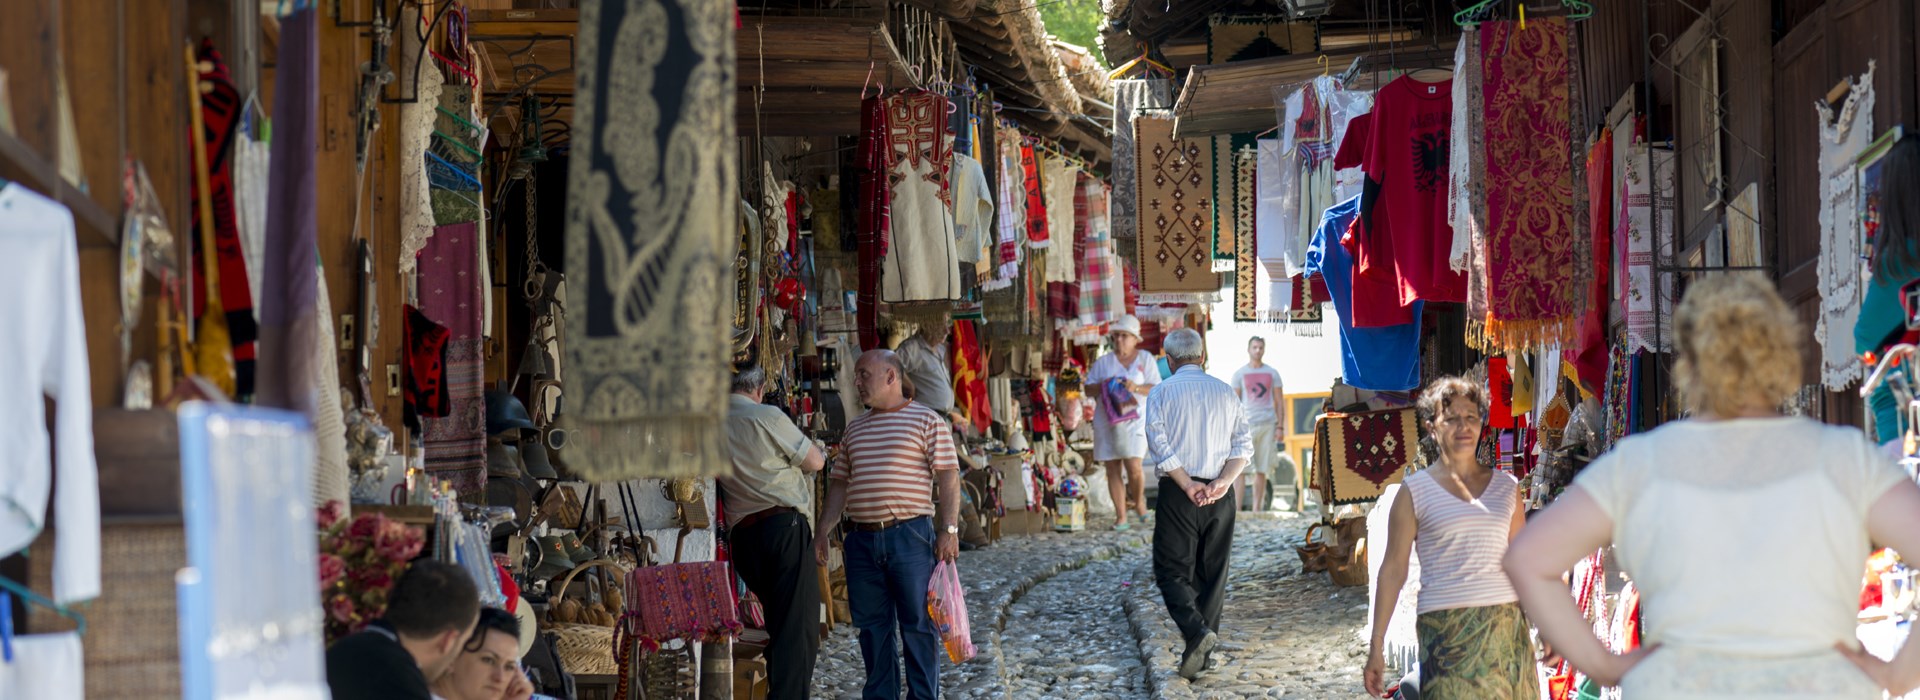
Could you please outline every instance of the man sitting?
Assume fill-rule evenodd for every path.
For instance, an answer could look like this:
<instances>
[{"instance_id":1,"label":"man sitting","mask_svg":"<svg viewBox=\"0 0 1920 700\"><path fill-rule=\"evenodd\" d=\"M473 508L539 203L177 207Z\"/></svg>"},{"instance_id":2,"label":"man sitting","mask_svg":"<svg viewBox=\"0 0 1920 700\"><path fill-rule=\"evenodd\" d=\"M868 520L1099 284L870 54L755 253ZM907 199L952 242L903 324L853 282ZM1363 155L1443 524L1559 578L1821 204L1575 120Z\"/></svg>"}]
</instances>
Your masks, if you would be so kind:
<instances>
[{"instance_id":1,"label":"man sitting","mask_svg":"<svg viewBox=\"0 0 1920 700\"><path fill-rule=\"evenodd\" d=\"M392 587L386 614L359 632L336 641L327 651L327 678L334 700L432 700L428 681L442 676L457 658L476 625L480 606L477 585L463 569L429 559L414 562Z\"/></svg>"}]
</instances>

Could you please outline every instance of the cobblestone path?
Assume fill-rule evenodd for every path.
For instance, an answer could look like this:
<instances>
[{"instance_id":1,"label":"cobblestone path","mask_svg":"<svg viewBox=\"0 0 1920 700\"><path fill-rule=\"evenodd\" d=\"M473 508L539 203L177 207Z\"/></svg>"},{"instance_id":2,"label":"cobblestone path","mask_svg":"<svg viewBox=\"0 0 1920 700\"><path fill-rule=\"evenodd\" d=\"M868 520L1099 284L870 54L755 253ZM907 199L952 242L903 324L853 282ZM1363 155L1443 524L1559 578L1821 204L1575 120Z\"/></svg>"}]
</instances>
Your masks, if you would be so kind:
<instances>
[{"instance_id":1,"label":"cobblestone path","mask_svg":"<svg viewBox=\"0 0 1920 700\"><path fill-rule=\"evenodd\" d=\"M990 547L963 553L959 563L979 655L966 664L942 666L943 697L1021 700L1294 698L1341 699L1365 697L1359 680L1365 645L1359 635L1366 613L1365 588L1336 588L1324 574L1301 575L1293 549L1310 521L1300 516L1239 514L1228 593L1215 669L1191 684L1174 673L1182 642L1167 615L1151 575L1148 527L1121 534L1105 527L1081 533L1010 536ZM836 700L858 699L863 676L855 629L842 624L823 646L815 681L815 697Z\"/></svg>"}]
</instances>

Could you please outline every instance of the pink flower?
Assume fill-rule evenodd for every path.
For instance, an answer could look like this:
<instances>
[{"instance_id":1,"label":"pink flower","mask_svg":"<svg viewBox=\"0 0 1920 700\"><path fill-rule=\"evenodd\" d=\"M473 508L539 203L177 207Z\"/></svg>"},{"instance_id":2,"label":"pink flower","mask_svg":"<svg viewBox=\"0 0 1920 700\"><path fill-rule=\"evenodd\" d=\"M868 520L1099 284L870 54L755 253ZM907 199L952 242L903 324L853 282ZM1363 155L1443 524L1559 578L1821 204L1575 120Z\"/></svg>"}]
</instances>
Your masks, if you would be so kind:
<instances>
[{"instance_id":1,"label":"pink flower","mask_svg":"<svg viewBox=\"0 0 1920 700\"><path fill-rule=\"evenodd\" d=\"M370 538L376 535L386 522L386 517L376 514L363 514L356 517L348 528L346 533L350 538L363 539Z\"/></svg>"},{"instance_id":2,"label":"pink flower","mask_svg":"<svg viewBox=\"0 0 1920 700\"><path fill-rule=\"evenodd\" d=\"M336 621L343 623L352 623L355 617L355 606L350 598L344 594L340 594L331 599L326 606L329 617Z\"/></svg>"},{"instance_id":3,"label":"pink flower","mask_svg":"<svg viewBox=\"0 0 1920 700\"><path fill-rule=\"evenodd\" d=\"M324 530L332 527L343 519L346 513L344 504L338 500L332 500L318 510L316 514L317 527Z\"/></svg>"},{"instance_id":4,"label":"pink flower","mask_svg":"<svg viewBox=\"0 0 1920 700\"><path fill-rule=\"evenodd\" d=\"M318 568L322 589L332 586L342 578L346 570L346 564L344 560L337 556L330 554L320 554Z\"/></svg>"},{"instance_id":5,"label":"pink flower","mask_svg":"<svg viewBox=\"0 0 1920 700\"><path fill-rule=\"evenodd\" d=\"M404 563L411 561L419 552L424 545L419 541L411 538L403 538L395 541L376 545L376 550L380 557L389 562Z\"/></svg>"},{"instance_id":6,"label":"pink flower","mask_svg":"<svg viewBox=\"0 0 1920 700\"><path fill-rule=\"evenodd\" d=\"M393 579L387 570L383 567L368 567L355 570L349 574L349 580L359 591L368 591L375 590L384 591L392 585Z\"/></svg>"}]
</instances>

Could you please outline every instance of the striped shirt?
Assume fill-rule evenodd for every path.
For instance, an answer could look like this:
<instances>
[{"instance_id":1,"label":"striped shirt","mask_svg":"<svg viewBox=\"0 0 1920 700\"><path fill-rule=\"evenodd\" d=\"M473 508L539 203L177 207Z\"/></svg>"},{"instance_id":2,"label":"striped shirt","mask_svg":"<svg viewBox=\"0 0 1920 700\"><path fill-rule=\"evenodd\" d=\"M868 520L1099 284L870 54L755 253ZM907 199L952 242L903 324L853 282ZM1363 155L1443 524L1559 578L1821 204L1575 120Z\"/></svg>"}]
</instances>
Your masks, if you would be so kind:
<instances>
[{"instance_id":1,"label":"striped shirt","mask_svg":"<svg viewBox=\"0 0 1920 700\"><path fill-rule=\"evenodd\" d=\"M850 421L843 437L841 451L830 473L830 478L848 482L845 514L856 522L872 523L934 515L933 472L959 468L949 424L938 414L921 403L909 402L905 407L892 411L872 410Z\"/></svg>"},{"instance_id":2,"label":"striped shirt","mask_svg":"<svg viewBox=\"0 0 1920 700\"><path fill-rule=\"evenodd\" d=\"M1227 384L1207 374L1198 365L1186 365L1165 381L1156 384L1146 399L1144 412L1148 451L1144 464L1152 467L1158 475L1165 476L1178 468L1194 479L1211 480L1221 477L1228 460L1250 458L1254 452L1253 439L1241 401Z\"/></svg>"},{"instance_id":3,"label":"striped shirt","mask_svg":"<svg viewBox=\"0 0 1920 700\"><path fill-rule=\"evenodd\" d=\"M1506 472L1494 470L1489 483L1478 499L1466 502L1443 488L1431 475L1431 467L1405 478L1406 487L1411 493L1416 526L1415 547L1420 566L1420 584L1417 609L1418 613L1515 603L1518 598L1500 564L1511 538L1513 510L1517 505L1517 480Z\"/></svg>"}]
</instances>

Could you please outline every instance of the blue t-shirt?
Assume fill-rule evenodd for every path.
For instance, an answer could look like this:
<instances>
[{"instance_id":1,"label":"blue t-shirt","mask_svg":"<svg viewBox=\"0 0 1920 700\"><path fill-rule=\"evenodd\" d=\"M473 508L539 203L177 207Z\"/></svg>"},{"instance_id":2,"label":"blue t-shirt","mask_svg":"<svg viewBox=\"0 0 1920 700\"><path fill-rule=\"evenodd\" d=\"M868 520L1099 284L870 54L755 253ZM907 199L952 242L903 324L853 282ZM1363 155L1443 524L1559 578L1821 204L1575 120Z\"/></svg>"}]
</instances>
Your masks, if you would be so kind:
<instances>
[{"instance_id":1,"label":"blue t-shirt","mask_svg":"<svg viewBox=\"0 0 1920 700\"><path fill-rule=\"evenodd\" d=\"M1423 301L1412 303L1412 320L1406 324L1373 328L1355 328L1352 321L1352 256L1339 241L1359 212L1359 197L1353 197L1325 211L1308 249L1306 271L1321 274L1332 297L1340 327L1339 337L1345 383L1356 388L1377 391L1405 391L1417 388L1420 380L1419 344Z\"/></svg>"}]
</instances>

